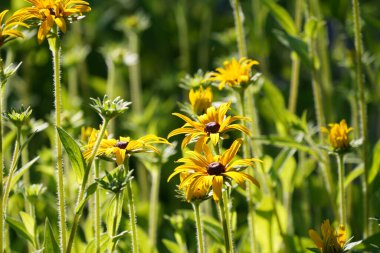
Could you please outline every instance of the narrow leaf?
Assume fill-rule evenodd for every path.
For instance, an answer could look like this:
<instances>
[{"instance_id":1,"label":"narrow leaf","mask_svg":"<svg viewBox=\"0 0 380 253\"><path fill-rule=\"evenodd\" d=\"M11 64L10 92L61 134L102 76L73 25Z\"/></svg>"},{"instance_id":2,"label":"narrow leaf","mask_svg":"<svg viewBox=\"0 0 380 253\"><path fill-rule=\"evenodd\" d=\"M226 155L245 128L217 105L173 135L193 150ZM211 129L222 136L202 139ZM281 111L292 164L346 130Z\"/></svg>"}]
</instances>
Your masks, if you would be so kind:
<instances>
[{"instance_id":1,"label":"narrow leaf","mask_svg":"<svg viewBox=\"0 0 380 253\"><path fill-rule=\"evenodd\" d=\"M29 214L22 211L21 210L19 214L20 216L22 221L27 231L27 232L31 234L34 239L35 235L35 221L33 217Z\"/></svg>"},{"instance_id":2,"label":"narrow leaf","mask_svg":"<svg viewBox=\"0 0 380 253\"><path fill-rule=\"evenodd\" d=\"M363 165L359 165L347 175L345 179L344 186L346 188L357 178L362 175L364 171L364 167Z\"/></svg>"},{"instance_id":3,"label":"narrow leaf","mask_svg":"<svg viewBox=\"0 0 380 253\"><path fill-rule=\"evenodd\" d=\"M108 246L111 241L110 238L107 233L105 233L101 235L100 240L100 252L105 252ZM96 252L96 244L95 246L96 241L94 238L88 245L86 249L86 253L91 253Z\"/></svg>"},{"instance_id":4,"label":"narrow leaf","mask_svg":"<svg viewBox=\"0 0 380 253\"><path fill-rule=\"evenodd\" d=\"M39 160L39 155L32 160L30 161L19 169L14 175L10 184L10 189L13 189L14 185L17 183L27 170L31 168L31 167L35 162Z\"/></svg>"},{"instance_id":5,"label":"narrow leaf","mask_svg":"<svg viewBox=\"0 0 380 253\"><path fill-rule=\"evenodd\" d=\"M96 182L92 184L86 189L86 190L85 194L83 198L78 205L76 209L76 213L77 213L81 212L84 207L85 204L91 195L92 195L96 192L98 185L98 183Z\"/></svg>"},{"instance_id":6,"label":"narrow leaf","mask_svg":"<svg viewBox=\"0 0 380 253\"><path fill-rule=\"evenodd\" d=\"M61 128L58 127L57 130L60 137L62 143L67 153L71 163L72 169L74 170L78 184L81 184L82 182L85 171L86 165L81 151L80 148L74 139L65 131Z\"/></svg>"},{"instance_id":7,"label":"narrow leaf","mask_svg":"<svg viewBox=\"0 0 380 253\"><path fill-rule=\"evenodd\" d=\"M375 146L374 149L372 157L373 157L372 165L369 172L369 184L371 184L375 179L379 171L380 167L380 141L378 141Z\"/></svg>"},{"instance_id":8,"label":"narrow leaf","mask_svg":"<svg viewBox=\"0 0 380 253\"><path fill-rule=\"evenodd\" d=\"M55 237L50 223L47 217L45 222L44 241L44 252L49 253L59 253L60 251L57 241Z\"/></svg>"},{"instance_id":9,"label":"narrow leaf","mask_svg":"<svg viewBox=\"0 0 380 253\"><path fill-rule=\"evenodd\" d=\"M296 35L297 33L297 29L295 24L292 18L288 12L284 8L277 4L272 0L262 0L262 1L269 9L271 13L277 21L278 23L288 34L292 35Z\"/></svg>"},{"instance_id":10,"label":"narrow leaf","mask_svg":"<svg viewBox=\"0 0 380 253\"><path fill-rule=\"evenodd\" d=\"M27 240L33 244L34 246L34 239L32 235L32 234L29 233L23 223L9 216L6 217L6 221L10 226L10 227L16 231L17 235Z\"/></svg>"}]
</instances>

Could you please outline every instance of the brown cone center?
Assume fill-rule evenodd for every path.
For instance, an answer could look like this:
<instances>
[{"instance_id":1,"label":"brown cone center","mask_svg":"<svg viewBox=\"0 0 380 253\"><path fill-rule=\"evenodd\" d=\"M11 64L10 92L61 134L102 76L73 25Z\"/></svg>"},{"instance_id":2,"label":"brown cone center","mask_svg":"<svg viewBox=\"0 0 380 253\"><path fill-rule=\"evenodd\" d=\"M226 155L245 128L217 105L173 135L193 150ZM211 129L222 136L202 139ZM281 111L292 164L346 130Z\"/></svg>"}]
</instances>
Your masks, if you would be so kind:
<instances>
[{"instance_id":1,"label":"brown cone center","mask_svg":"<svg viewBox=\"0 0 380 253\"><path fill-rule=\"evenodd\" d=\"M225 166L219 162L213 162L209 164L207 168L207 171L209 175L220 175L220 174L225 172Z\"/></svg>"},{"instance_id":2,"label":"brown cone center","mask_svg":"<svg viewBox=\"0 0 380 253\"><path fill-rule=\"evenodd\" d=\"M116 147L122 149L126 149L126 148L128 144L128 142L127 142L120 141L116 143L115 146Z\"/></svg>"},{"instance_id":3,"label":"brown cone center","mask_svg":"<svg viewBox=\"0 0 380 253\"><path fill-rule=\"evenodd\" d=\"M220 125L216 122L210 122L206 124L204 128L204 131L208 133L218 133L219 129L220 129Z\"/></svg>"}]
</instances>

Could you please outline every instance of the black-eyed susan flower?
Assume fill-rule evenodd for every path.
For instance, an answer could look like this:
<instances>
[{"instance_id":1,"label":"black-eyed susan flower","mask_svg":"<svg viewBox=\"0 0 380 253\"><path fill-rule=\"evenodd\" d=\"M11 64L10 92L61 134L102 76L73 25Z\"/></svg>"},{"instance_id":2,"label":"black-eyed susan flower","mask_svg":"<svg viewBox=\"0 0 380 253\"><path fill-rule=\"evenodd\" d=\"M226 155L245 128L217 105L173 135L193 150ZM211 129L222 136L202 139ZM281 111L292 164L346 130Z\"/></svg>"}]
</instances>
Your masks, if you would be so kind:
<instances>
[{"instance_id":1,"label":"black-eyed susan flower","mask_svg":"<svg viewBox=\"0 0 380 253\"><path fill-rule=\"evenodd\" d=\"M126 156L129 156L134 153L150 152L154 152L159 153L159 151L153 144L163 143L164 144L170 144L165 138L159 137L151 134L142 137L136 140L133 140L129 137L120 137L118 140L113 138L109 139L103 139L97 152L96 156L116 157L116 163L119 165L123 164ZM85 159L89 158L91 153L92 147L95 143L90 141L83 153Z\"/></svg>"},{"instance_id":2,"label":"black-eyed susan flower","mask_svg":"<svg viewBox=\"0 0 380 253\"><path fill-rule=\"evenodd\" d=\"M248 84L251 80L252 76L251 69L253 65L260 64L256 61L243 57L238 61L234 58L230 61L224 61L224 68L217 68L215 72L211 72L208 76L204 81L216 82L219 83L219 89L223 89L225 85L235 88L239 88L243 87Z\"/></svg>"},{"instance_id":3,"label":"black-eyed susan flower","mask_svg":"<svg viewBox=\"0 0 380 253\"><path fill-rule=\"evenodd\" d=\"M180 198L185 200L189 202L196 201L200 202L207 199L211 197L209 194L210 190L209 188L206 188L206 185L199 185L195 188L193 190L190 199L187 199L186 194L187 190L190 186L194 179L190 181L189 179L185 184L181 183L191 174L187 172L183 172L181 173L180 174L180 182L181 188L178 189L179 195Z\"/></svg>"},{"instance_id":4,"label":"black-eyed susan flower","mask_svg":"<svg viewBox=\"0 0 380 253\"><path fill-rule=\"evenodd\" d=\"M326 253L340 253L344 252L344 248L346 243L346 231L344 226L342 224L339 228L337 232L334 227L330 225L330 224L329 220L325 220L322 224L321 227L322 239L319 235L315 230L311 229L309 231L309 235L310 237L314 242L317 247L321 252Z\"/></svg>"},{"instance_id":5,"label":"black-eyed susan flower","mask_svg":"<svg viewBox=\"0 0 380 253\"><path fill-rule=\"evenodd\" d=\"M54 25L57 25L62 32L65 33L67 29L66 21L71 22L77 20L82 17L83 13L91 11L91 9L88 2L81 0L25 0L34 6L22 8L14 14L21 20L24 21L37 21L39 28L37 36L39 44L41 43L52 29Z\"/></svg>"},{"instance_id":6,"label":"black-eyed susan flower","mask_svg":"<svg viewBox=\"0 0 380 253\"><path fill-rule=\"evenodd\" d=\"M186 134L186 136L182 142L182 150L186 147L191 140L198 138L195 150L200 151L203 144L207 142L209 138L215 146L218 142L221 134L234 129L242 132L250 136L249 130L245 126L237 124L231 124L238 120L247 120L247 118L239 116L226 116L227 111L230 109L231 102L227 102L229 103L224 103L217 108L213 106L208 108L205 114L197 117L197 121L194 121L188 117L182 114L178 113L174 113L172 114L182 119L186 122L182 127L174 130L169 133L168 138L180 134Z\"/></svg>"},{"instance_id":7,"label":"black-eyed susan flower","mask_svg":"<svg viewBox=\"0 0 380 253\"><path fill-rule=\"evenodd\" d=\"M211 107L212 103L213 96L212 92L211 87L207 87L205 90L201 85L200 88L196 90L195 89L191 89L189 93L189 100L192 107L193 112L198 115L200 115L206 113L207 108Z\"/></svg>"},{"instance_id":8,"label":"black-eyed susan flower","mask_svg":"<svg viewBox=\"0 0 380 253\"><path fill-rule=\"evenodd\" d=\"M346 121L344 119L342 120L341 120L339 124L335 123L329 124L329 129L325 127L322 127L322 131L328 134L329 134L329 142L334 151L344 151L349 149L350 147L349 133L354 129L352 127L348 128Z\"/></svg>"},{"instance_id":9,"label":"black-eyed susan flower","mask_svg":"<svg viewBox=\"0 0 380 253\"><path fill-rule=\"evenodd\" d=\"M203 145L203 154L196 151L189 151L185 154L189 155L176 161L184 164L175 168L174 172L169 176L168 181L176 175L180 173L190 173L180 184L179 189L186 188L185 196L188 201L192 200L194 194L197 194L202 191L208 191L212 186L213 194L213 199L217 202L221 199L223 186L227 181L234 180L239 186L244 187L246 179L259 187L258 181L250 175L242 172L246 167L255 165L255 162L259 162L261 160L252 158L242 159L234 159L242 143L242 139L239 139L234 141L230 148L225 151L222 155L213 155L208 145Z\"/></svg>"},{"instance_id":10,"label":"black-eyed susan flower","mask_svg":"<svg viewBox=\"0 0 380 253\"><path fill-rule=\"evenodd\" d=\"M10 10L5 10L0 13L0 47L1 47L6 43L14 39L19 38L23 38L23 34L19 31L15 29L18 25L20 25L26 27L26 26L27 25L22 22L17 21L17 20L13 15L4 22L4 18L7 13Z\"/></svg>"}]
</instances>

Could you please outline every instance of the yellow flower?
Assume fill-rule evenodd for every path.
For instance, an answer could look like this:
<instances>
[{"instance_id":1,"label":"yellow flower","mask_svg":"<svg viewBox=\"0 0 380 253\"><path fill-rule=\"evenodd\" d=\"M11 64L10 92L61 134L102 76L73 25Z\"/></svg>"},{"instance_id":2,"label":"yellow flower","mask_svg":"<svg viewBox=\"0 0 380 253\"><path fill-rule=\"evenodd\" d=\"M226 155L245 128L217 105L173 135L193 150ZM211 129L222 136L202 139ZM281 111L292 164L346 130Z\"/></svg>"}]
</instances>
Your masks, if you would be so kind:
<instances>
[{"instance_id":1,"label":"yellow flower","mask_svg":"<svg viewBox=\"0 0 380 253\"><path fill-rule=\"evenodd\" d=\"M243 57L238 61L234 58L230 61L224 61L224 68L217 68L215 72L210 73L208 78L204 81L219 82L219 89L223 89L226 84L231 87L239 88L243 85L247 84L251 79L251 69L253 65L260 64L256 61Z\"/></svg>"},{"instance_id":2,"label":"yellow flower","mask_svg":"<svg viewBox=\"0 0 380 253\"><path fill-rule=\"evenodd\" d=\"M94 129L93 128L88 126L89 127L84 127L84 125L81 129L81 139L79 139L83 142L87 142L92 134Z\"/></svg>"},{"instance_id":3,"label":"yellow flower","mask_svg":"<svg viewBox=\"0 0 380 253\"><path fill-rule=\"evenodd\" d=\"M17 37L23 38L23 34L19 31L14 28L19 25L23 26L27 25L22 22L18 22L13 15L9 18L3 23L4 18L6 14L9 10L5 10L0 13L0 47L1 47L6 43L14 39L19 38Z\"/></svg>"},{"instance_id":4,"label":"yellow flower","mask_svg":"<svg viewBox=\"0 0 380 253\"><path fill-rule=\"evenodd\" d=\"M125 159L126 155L129 156L133 153L150 152L154 152L159 153L159 150L151 144L159 144L157 143L170 144L165 138L158 137L154 135L147 135L132 141L130 137L120 137L119 140L111 138L112 139L103 139L100 144L99 148L96 155L101 156L116 157L116 163L119 165L123 164ZM86 149L83 155L87 161L90 156L91 152L86 152ZM94 145L94 142L91 142L92 146Z\"/></svg>"},{"instance_id":5,"label":"yellow flower","mask_svg":"<svg viewBox=\"0 0 380 253\"><path fill-rule=\"evenodd\" d=\"M329 220L326 220L322 223L321 228L322 238L320 237L316 231L311 229L309 230L309 234L310 238L314 241L315 245L324 253L340 253L344 252L344 246L346 242L346 231L344 226L340 224L339 230L335 231L334 227L330 225L330 224Z\"/></svg>"},{"instance_id":6,"label":"yellow flower","mask_svg":"<svg viewBox=\"0 0 380 253\"><path fill-rule=\"evenodd\" d=\"M349 138L349 134L353 129L352 127L348 128L347 125L346 121L344 119L340 121L340 123L329 124L329 129L322 127L322 131L329 134L329 141L334 150L346 150L350 148Z\"/></svg>"},{"instance_id":7,"label":"yellow flower","mask_svg":"<svg viewBox=\"0 0 380 253\"><path fill-rule=\"evenodd\" d=\"M190 90L189 95L189 100L192 106L193 112L198 115L204 114L208 108L212 105L212 100L213 96L212 91L210 86L205 89L204 90L202 86L197 90L193 89Z\"/></svg>"},{"instance_id":8,"label":"yellow flower","mask_svg":"<svg viewBox=\"0 0 380 253\"><path fill-rule=\"evenodd\" d=\"M198 185L197 188L193 189L191 199L188 200L189 202L195 200L204 200L208 198L208 194L210 190L203 185ZM193 181L194 180L189 181L188 179L187 182L188 183L183 184L181 189L182 189L184 193L186 193L188 189ZM180 183L181 183L191 174L187 172L183 172L181 173L180 174Z\"/></svg>"},{"instance_id":9,"label":"yellow flower","mask_svg":"<svg viewBox=\"0 0 380 253\"><path fill-rule=\"evenodd\" d=\"M38 42L41 43L52 29L55 23L64 34L67 29L66 21L73 21L77 19L82 16L82 13L91 11L91 9L88 2L81 0L25 0L34 6L24 8L16 12L15 16L19 17L19 19L23 21L30 20L36 20L40 21L39 26L38 35L37 33Z\"/></svg>"},{"instance_id":10,"label":"yellow flower","mask_svg":"<svg viewBox=\"0 0 380 253\"><path fill-rule=\"evenodd\" d=\"M230 130L235 129L244 133L250 135L249 130L244 126L237 124L230 124L238 120L247 120L247 118L239 116L226 116L227 111L230 109L231 102L222 104L218 109L213 106L208 108L205 114L197 117L198 121L194 121L188 117L182 114L178 113L174 113L172 114L182 119L186 122L182 127L174 130L169 133L168 138L180 134L187 134L187 135L182 142L182 148L183 150L192 139L198 138L196 143L195 150L199 151L202 149L202 145L207 142L209 137L215 146L219 141L220 135Z\"/></svg>"},{"instance_id":11,"label":"yellow flower","mask_svg":"<svg viewBox=\"0 0 380 253\"><path fill-rule=\"evenodd\" d=\"M87 145L83 146L83 155L86 160L88 160L90 157L94 146L98 136L99 130L90 127L84 128L84 126L81 130L81 140L85 142L86 141L88 141ZM103 139L107 139L108 137L108 133L106 130L103 136Z\"/></svg>"},{"instance_id":12,"label":"yellow flower","mask_svg":"<svg viewBox=\"0 0 380 253\"><path fill-rule=\"evenodd\" d=\"M225 151L222 155L213 156L213 155L208 145L203 145L203 151L204 155L196 151L189 151L186 153L190 156L182 158L177 161L183 164L175 168L174 172L169 176L168 181L176 175L180 173L190 173L180 184L179 187L181 189L186 188L186 198L189 202L192 199L194 194L196 194L203 189L207 191L212 187L213 193L213 198L217 203L220 199L222 194L222 188L225 182L226 181L233 180L237 182L239 186L244 187L247 179L259 187L258 181L251 176L241 171L248 166L253 166L260 160L252 158L248 159L242 159L234 160L235 157L242 143L242 139L239 139L234 141L230 148Z\"/></svg>"}]
</instances>

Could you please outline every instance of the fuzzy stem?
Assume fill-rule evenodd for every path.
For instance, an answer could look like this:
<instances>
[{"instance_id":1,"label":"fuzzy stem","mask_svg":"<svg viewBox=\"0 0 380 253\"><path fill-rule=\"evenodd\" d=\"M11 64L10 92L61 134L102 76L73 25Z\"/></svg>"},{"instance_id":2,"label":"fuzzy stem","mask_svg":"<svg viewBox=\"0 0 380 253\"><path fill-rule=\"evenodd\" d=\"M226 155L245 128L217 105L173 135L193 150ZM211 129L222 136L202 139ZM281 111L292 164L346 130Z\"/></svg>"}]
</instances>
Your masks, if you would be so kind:
<instances>
[{"instance_id":1,"label":"fuzzy stem","mask_svg":"<svg viewBox=\"0 0 380 253\"><path fill-rule=\"evenodd\" d=\"M157 169L159 168L154 168L151 174L152 182L151 190L150 194L149 219L149 237L153 246L156 246L157 236L157 229L158 207L159 188L160 184L160 174L158 170Z\"/></svg>"},{"instance_id":2,"label":"fuzzy stem","mask_svg":"<svg viewBox=\"0 0 380 253\"><path fill-rule=\"evenodd\" d=\"M48 39L50 49L52 53L53 61L54 74L55 106L55 128L56 126L55 135L56 156L57 176L57 184L58 204L59 226L60 250L64 253L66 252L66 229L67 231L66 224L65 204L64 187L64 175L63 166L62 145L59 138L57 128L61 126L61 78L60 80L61 67L60 54L61 50L60 39L58 33L58 29L55 25L53 35L53 37Z\"/></svg>"},{"instance_id":3,"label":"fuzzy stem","mask_svg":"<svg viewBox=\"0 0 380 253\"><path fill-rule=\"evenodd\" d=\"M95 245L96 249L96 253L100 253L100 243L101 227L101 223L100 204L100 191L98 188L95 193L95 201L94 206L95 204L95 222L94 226L95 234L95 240L96 244ZM95 169L94 178L97 179L98 179L100 175L100 163L99 159L96 159L95 162L94 171Z\"/></svg>"},{"instance_id":4,"label":"fuzzy stem","mask_svg":"<svg viewBox=\"0 0 380 253\"><path fill-rule=\"evenodd\" d=\"M338 154L337 156L338 170L339 190L340 195L339 200L340 225L344 225L345 227L346 221L346 216L345 197L344 178L344 155L342 154Z\"/></svg>"},{"instance_id":5,"label":"fuzzy stem","mask_svg":"<svg viewBox=\"0 0 380 253\"><path fill-rule=\"evenodd\" d=\"M0 81L0 199L0 248L0 252L3 252L4 232L4 215L2 202L3 194L3 175L4 171L3 162L3 122L2 112L3 92L3 86L5 86L5 81L1 80ZM0 76L2 76L3 70L3 61L0 57Z\"/></svg>"},{"instance_id":6,"label":"fuzzy stem","mask_svg":"<svg viewBox=\"0 0 380 253\"><path fill-rule=\"evenodd\" d=\"M96 155L98 149L102 140L108 124L110 120L106 119L103 119L103 123L100 129L95 143L92 150L90 157L87 162L85 174L79 191L76 206L77 207L82 200L84 196L85 190L89 175L89 173ZM71 229L70 234L69 240L67 245L67 249L66 253L70 253L72 248L75 236L79 222L82 212L83 211L79 211L75 213L73 224Z\"/></svg>"},{"instance_id":7,"label":"fuzzy stem","mask_svg":"<svg viewBox=\"0 0 380 253\"><path fill-rule=\"evenodd\" d=\"M249 183L246 184L247 188L247 192L246 199L248 206L248 224L250 236L250 246L251 252L256 252L256 244L257 246L256 237L254 224L255 218L255 209L253 201L253 186ZM245 89L241 89L239 93L240 99L240 112L241 116L245 117L246 113L245 112ZM243 158L249 158L249 146L248 139L244 134L243 137L243 146L242 144L243 152ZM246 126L246 122L243 122L243 125Z\"/></svg>"},{"instance_id":8,"label":"fuzzy stem","mask_svg":"<svg viewBox=\"0 0 380 253\"><path fill-rule=\"evenodd\" d=\"M116 236L117 235L119 215L120 211L119 213L120 206L121 208L120 202L122 202L123 193L122 192L118 192L115 196L116 205L114 211L114 217L112 229L112 238ZM117 242L113 242L112 249L111 248L111 253L115 251L117 244Z\"/></svg>"},{"instance_id":9,"label":"fuzzy stem","mask_svg":"<svg viewBox=\"0 0 380 253\"><path fill-rule=\"evenodd\" d=\"M192 202L192 204L194 211L195 219L196 223L197 235L198 249L198 253L203 253L205 252L204 241L203 232L203 228L200 215L200 203L198 202Z\"/></svg>"},{"instance_id":10,"label":"fuzzy stem","mask_svg":"<svg viewBox=\"0 0 380 253\"><path fill-rule=\"evenodd\" d=\"M222 224L223 229L226 253L232 253L232 246L230 243L229 233L229 229L228 224L226 218L226 213L224 204L223 202L225 201L219 201L219 203L216 203L219 213Z\"/></svg>"},{"instance_id":11,"label":"fuzzy stem","mask_svg":"<svg viewBox=\"0 0 380 253\"><path fill-rule=\"evenodd\" d=\"M228 228L228 233L229 243L231 246L231 251L234 252L234 246L233 239L232 226L230 212L231 206L230 208L229 195L229 190L228 188L223 192L222 196L223 200L223 204L225 212L225 216Z\"/></svg>"},{"instance_id":12,"label":"fuzzy stem","mask_svg":"<svg viewBox=\"0 0 380 253\"><path fill-rule=\"evenodd\" d=\"M239 0L231 0L231 5L233 10L235 25L236 34L237 38L237 44L240 58L245 56L247 55L247 51L246 47L244 30L242 16L242 12Z\"/></svg>"},{"instance_id":13,"label":"fuzzy stem","mask_svg":"<svg viewBox=\"0 0 380 253\"><path fill-rule=\"evenodd\" d=\"M11 188L10 190L10 185L12 181L14 173L17 168L18 161L20 156L21 138L21 127L18 127L17 130L17 136L13 154L11 166L9 173L9 175L6 182L5 188L4 195L2 200L3 210L4 215L6 215L8 202L9 195Z\"/></svg>"},{"instance_id":14,"label":"fuzzy stem","mask_svg":"<svg viewBox=\"0 0 380 253\"><path fill-rule=\"evenodd\" d=\"M130 179L127 184L127 189L126 187L128 198L128 207L129 211L130 223L132 234L132 251L133 253L137 253L139 252L138 247L137 227L137 222L133 197L132 187L132 183ZM129 173L129 160L127 156L126 157L124 162L124 166L127 174Z\"/></svg>"},{"instance_id":15,"label":"fuzzy stem","mask_svg":"<svg viewBox=\"0 0 380 253\"><path fill-rule=\"evenodd\" d=\"M186 72L190 71L190 47L189 43L188 24L186 14L186 1L188 0L180 0L177 4L175 13L176 17L176 21L178 30L178 38L180 54L180 65L182 70Z\"/></svg>"},{"instance_id":16,"label":"fuzzy stem","mask_svg":"<svg viewBox=\"0 0 380 253\"><path fill-rule=\"evenodd\" d=\"M364 238L369 237L369 228L368 224L369 220L369 203L368 183L368 160L367 156L368 148L367 118L366 105L364 90L365 90L365 86L363 77L362 54L362 44L360 24L360 15L359 0L352 0L354 21L355 40L356 58L356 80L357 92L359 108L359 119L360 133L363 143L361 153L362 158L364 165L364 173L362 179L363 184L362 188L364 197Z\"/></svg>"}]
</instances>

